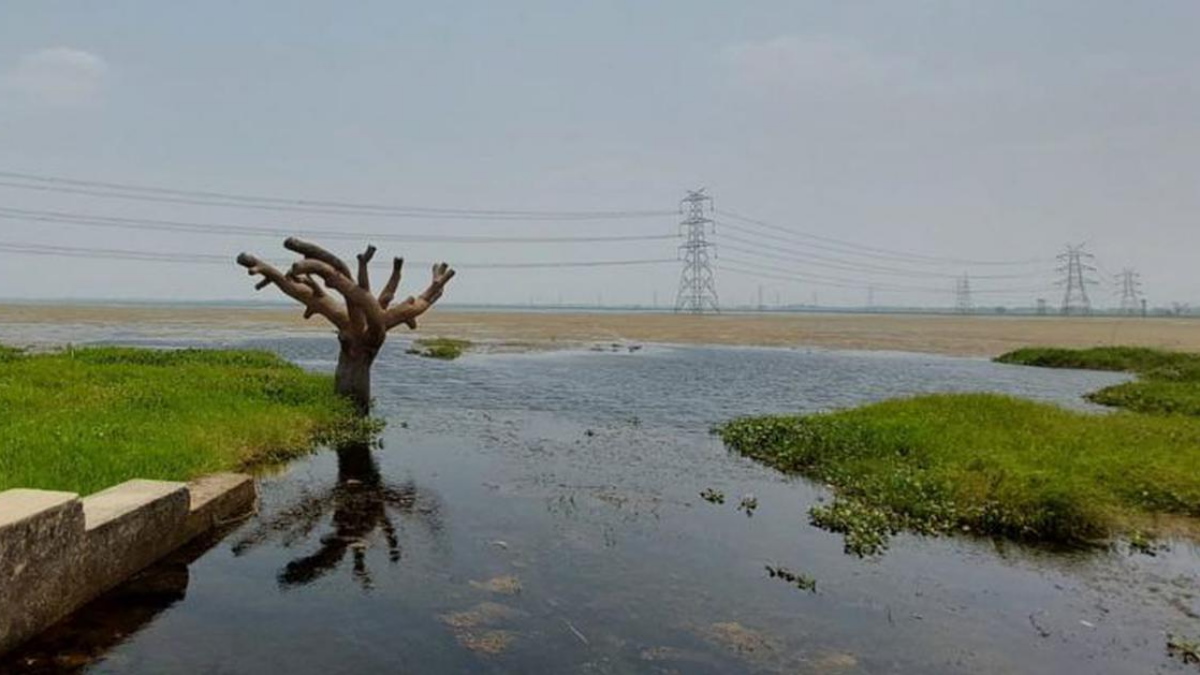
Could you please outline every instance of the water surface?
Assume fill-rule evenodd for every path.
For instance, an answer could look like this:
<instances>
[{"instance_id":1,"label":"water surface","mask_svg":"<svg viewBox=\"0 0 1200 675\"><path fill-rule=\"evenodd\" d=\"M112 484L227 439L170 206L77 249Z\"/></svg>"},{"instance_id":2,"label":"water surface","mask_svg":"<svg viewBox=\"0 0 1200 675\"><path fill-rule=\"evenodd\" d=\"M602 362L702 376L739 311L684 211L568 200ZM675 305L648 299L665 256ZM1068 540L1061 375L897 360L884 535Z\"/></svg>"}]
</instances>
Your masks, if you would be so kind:
<instances>
[{"instance_id":1,"label":"water surface","mask_svg":"<svg viewBox=\"0 0 1200 675\"><path fill-rule=\"evenodd\" d=\"M712 425L745 414L823 410L932 391L1001 391L1087 409L1081 394L1124 379L1122 375L1000 366L983 360L900 354L763 349L655 347L529 354L474 354L450 363L404 356L402 344L390 344L376 370L377 410L390 421L380 447L323 451L262 480L261 512L213 541L198 542L10 660L13 670L74 663L88 672L345 673L372 672L743 673L1119 673L1190 672L1165 654L1165 631L1198 634L1197 550L1183 543L1156 557L1131 556L1123 549L1068 553L1033 550L981 539L897 537L886 556L863 560L844 555L840 538L807 525L806 511L824 491L728 453L708 431ZM227 346L268 348L312 369L331 370L334 344L328 337L227 338ZM765 564L783 565L817 579L816 594L767 576ZM148 339L129 333L89 337L131 344L200 345L185 337ZM697 496L708 487L726 493L725 505L709 504ZM745 493L759 499L753 517L735 508Z\"/></svg>"}]
</instances>

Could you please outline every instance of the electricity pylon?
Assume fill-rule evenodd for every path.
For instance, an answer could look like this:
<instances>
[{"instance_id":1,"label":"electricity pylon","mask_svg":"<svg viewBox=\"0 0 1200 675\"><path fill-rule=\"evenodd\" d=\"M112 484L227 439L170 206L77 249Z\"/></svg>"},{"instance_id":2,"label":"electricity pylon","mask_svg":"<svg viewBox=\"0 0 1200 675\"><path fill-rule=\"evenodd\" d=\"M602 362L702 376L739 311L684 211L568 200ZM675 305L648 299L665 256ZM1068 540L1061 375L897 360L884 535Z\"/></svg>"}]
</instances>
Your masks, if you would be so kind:
<instances>
[{"instance_id":1,"label":"electricity pylon","mask_svg":"<svg viewBox=\"0 0 1200 675\"><path fill-rule=\"evenodd\" d=\"M683 264L675 311L699 314L710 311L716 313L720 311L711 261L715 256L715 245L707 240L707 233L716 231L714 221L705 214L712 211L712 198L704 193L704 189L689 192L681 202L681 212L684 217L679 226L686 240L679 247Z\"/></svg>"},{"instance_id":2,"label":"electricity pylon","mask_svg":"<svg viewBox=\"0 0 1200 675\"><path fill-rule=\"evenodd\" d=\"M960 314L970 314L973 310L969 278L968 274L965 272L961 278L956 279L956 312Z\"/></svg>"},{"instance_id":3,"label":"electricity pylon","mask_svg":"<svg viewBox=\"0 0 1200 675\"><path fill-rule=\"evenodd\" d=\"M1125 268L1116 276L1120 297L1119 310L1121 314L1136 315L1142 311L1141 286L1140 275L1134 270L1130 268Z\"/></svg>"},{"instance_id":4,"label":"electricity pylon","mask_svg":"<svg viewBox=\"0 0 1200 675\"><path fill-rule=\"evenodd\" d=\"M1084 249L1084 244L1078 245L1067 245L1066 250L1056 257L1063 264L1056 269L1067 276L1057 284L1065 286L1065 291L1061 311L1062 315L1080 314L1091 315L1091 304L1087 291L1087 286L1098 283L1087 275L1097 269L1089 263L1095 257Z\"/></svg>"}]
</instances>

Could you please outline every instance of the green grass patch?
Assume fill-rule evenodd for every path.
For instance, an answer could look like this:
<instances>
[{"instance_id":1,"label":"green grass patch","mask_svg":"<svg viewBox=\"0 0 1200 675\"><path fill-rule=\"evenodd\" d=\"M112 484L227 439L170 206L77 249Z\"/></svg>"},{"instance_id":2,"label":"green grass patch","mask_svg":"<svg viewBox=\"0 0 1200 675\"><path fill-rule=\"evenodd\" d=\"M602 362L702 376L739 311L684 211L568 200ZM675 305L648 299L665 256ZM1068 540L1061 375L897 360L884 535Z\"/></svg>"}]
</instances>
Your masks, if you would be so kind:
<instances>
[{"instance_id":1,"label":"green grass patch","mask_svg":"<svg viewBox=\"0 0 1200 675\"><path fill-rule=\"evenodd\" d=\"M927 534L968 532L1037 541L1079 543L1132 532L1133 523L1144 523L1154 514L1200 517L1200 381L1196 355L1123 348L1096 350L1023 350L1001 357L1004 362L1064 367L1098 367L1142 373L1141 380L1101 390L1090 398L1129 409L1106 415L1087 414L1007 396L988 394L946 394L895 400L827 414L736 419L717 430L730 449L780 469L823 482L834 488L834 500L809 511L813 524L844 534L848 552L864 555L883 551L889 535L904 530Z\"/></svg>"},{"instance_id":2,"label":"green grass patch","mask_svg":"<svg viewBox=\"0 0 1200 675\"><path fill-rule=\"evenodd\" d=\"M414 354L429 358L452 360L459 358L468 349L473 345L469 340L440 337L420 338L414 341L412 346L407 353Z\"/></svg>"},{"instance_id":3,"label":"green grass patch","mask_svg":"<svg viewBox=\"0 0 1200 675\"><path fill-rule=\"evenodd\" d=\"M1020 349L998 356L995 361L1009 364L1057 368L1069 368L1127 372L1173 378L1200 379L1200 354L1195 354L1140 347L1102 347L1081 349L1033 347Z\"/></svg>"},{"instance_id":4,"label":"green grass patch","mask_svg":"<svg viewBox=\"0 0 1200 675\"><path fill-rule=\"evenodd\" d=\"M1030 348L1007 353L995 359L1001 363L1058 368L1072 368L1131 372L1140 376L1137 380L1105 388L1087 395L1088 399L1097 403L1143 413L1200 415L1200 354L1173 352L1148 348L1122 347L1104 347L1088 349Z\"/></svg>"},{"instance_id":5,"label":"green grass patch","mask_svg":"<svg viewBox=\"0 0 1200 675\"><path fill-rule=\"evenodd\" d=\"M351 403L335 395L330 377L307 372L267 352L190 350L166 351L119 348L71 349L58 353L28 355L0 348L0 490L23 487L72 491L87 494L132 478L184 480L208 473L290 458L311 450L317 444L370 437L377 423L356 419Z\"/></svg>"}]
</instances>

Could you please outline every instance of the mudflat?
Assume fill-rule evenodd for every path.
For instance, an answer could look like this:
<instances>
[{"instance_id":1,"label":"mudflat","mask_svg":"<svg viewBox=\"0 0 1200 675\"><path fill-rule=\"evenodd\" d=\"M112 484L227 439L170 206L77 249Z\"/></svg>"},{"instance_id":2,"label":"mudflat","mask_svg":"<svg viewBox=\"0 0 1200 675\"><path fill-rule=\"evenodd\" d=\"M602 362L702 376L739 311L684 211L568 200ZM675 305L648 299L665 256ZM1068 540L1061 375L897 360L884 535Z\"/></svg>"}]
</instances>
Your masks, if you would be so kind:
<instances>
[{"instance_id":1,"label":"mudflat","mask_svg":"<svg viewBox=\"0 0 1200 675\"><path fill-rule=\"evenodd\" d=\"M440 307L423 318L419 333L424 336L438 336L535 349L603 342L631 342L828 348L837 349L906 351L968 356L994 356L1020 347L1039 345L1074 347L1117 345L1149 346L1186 351L1200 351L1200 319L1153 317L1029 317L886 314L731 314L699 316L644 312L463 311ZM6 324L155 325L200 328L248 328L259 324L265 328L329 332L328 326L315 321L305 322L293 307L137 306L0 304L0 337Z\"/></svg>"}]
</instances>

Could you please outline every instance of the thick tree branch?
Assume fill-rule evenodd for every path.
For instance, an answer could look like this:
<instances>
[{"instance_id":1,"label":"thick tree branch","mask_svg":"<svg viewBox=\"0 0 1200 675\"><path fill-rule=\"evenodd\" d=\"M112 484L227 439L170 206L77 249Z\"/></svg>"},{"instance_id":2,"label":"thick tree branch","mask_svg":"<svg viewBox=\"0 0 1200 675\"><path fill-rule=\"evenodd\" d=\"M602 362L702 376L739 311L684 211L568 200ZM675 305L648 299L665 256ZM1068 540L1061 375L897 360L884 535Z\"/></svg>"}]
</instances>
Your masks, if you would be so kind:
<instances>
[{"instance_id":1,"label":"thick tree branch","mask_svg":"<svg viewBox=\"0 0 1200 675\"><path fill-rule=\"evenodd\" d=\"M367 249L361 254L357 255L358 265L358 286L369 293L371 289L369 273L369 264L373 258L377 249L372 245L368 245Z\"/></svg>"},{"instance_id":2,"label":"thick tree branch","mask_svg":"<svg viewBox=\"0 0 1200 675\"><path fill-rule=\"evenodd\" d=\"M376 249L373 245L369 245L365 251L357 256L358 265L357 276L358 286L370 294L369 265L375 254ZM363 310L358 307L353 303L347 303L351 319L357 330L365 330L367 322L367 318Z\"/></svg>"},{"instance_id":3,"label":"thick tree branch","mask_svg":"<svg viewBox=\"0 0 1200 675\"><path fill-rule=\"evenodd\" d=\"M310 276L306 275L298 278L299 281L307 286L312 290L315 297L325 297L326 294L324 288Z\"/></svg>"},{"instance_id":4,"label":"thick tree branch","mask_svg":"<svg viewBox=\"0 0 1200 675\"><path fill-rule=\"evenodd\" d=\"M341 330L349 326L349 317L332 299L325 295L314 281L292 278L270 265L247 253L241 253L237 259L238 264L246 268L251 276L263 276L263 280L256 284L256 289L260 290L268 285L274 284L284 293L306 306L305 319L319 313Z\"/></svg>"},{"instance_id":5,"label":"thick tree branch","mask_svg":"<svg viewBox=\"0 0 1200 675\"><path fill-rule=\"evenodd\" d=\"M291 236L284 243L285 248L300 254L308 260L319 261L327 265L352 283L354 278L349 268L341 258L318 245ZM346 307L351 329L356 332L364 332L367 327L367 319L364 313L364 308L355 303L350 302L347 298ZM324 279L327 286L334 288L329 279Z\"/></svg>"},{"instance_id":6,"label":"thick tree branch","mask_svg":"<svg viewBox=\"0 0 1200 675\"><path fill-rule=\"evenodd\" d=\"M445 262L433 265L431 283L421 295L415 298L409 298L400 304L387 310L385 323L388 329L404 324L415 329L417 325L415 319L427 311L443 294L445 286L456 274Z\"/></svg>"},{"instance_id":7,"label":"thick tree branch","mask_svg":"<svg viewBox=\"0 0 1200 675\"><path fill-rule=\"evenodd\" d=\"M393 270L390 278L379 297L379 303L382 309L386 310L394 299L402 277L402 271L404 260L401 256L393 259Z\"/></svg>"},{"instance_id":8,"label":"thick tree branch","mask_svg":"<svg viewBox=\"0 0 1200 675\"><path fill-rule=\"evenodd\" d=\"M292 264L291 274L295 276L304 276L313 275L321 278L327 287L334 289L344 297L348 309L352 317L358 312L365 320L365 328L368 338L372 341L382 342L387 330L385 315L377 300L367 291L363 289L348 276L342 274L332 266L318 259L312 258Z\"/></svg>"},{"instance_id":9,"label":"thick tree branch","mask_svg":"<svg viewBox=\"0 0 1200 675\"><path fill-rule=\"evenodd\" d=\"M284 243L284 247L307 258L321 261L333 268L348 279L353 279L350 269L339 257L319 246L290 236Z\"/></svg>"},{"instance_id":10,"label":"thick tree branch","mask_svg":"<svg viewBox=\"0 0 1200 675\"><path fill-rule=\"evenodd\" d=\"M305 285L312 291L314 298L322 298L326 297L325 289L310 276L303 276L293 279ZM308 319L315 313L311 308L307 308L303 318Z\"/></svg>"}]
</instances>

